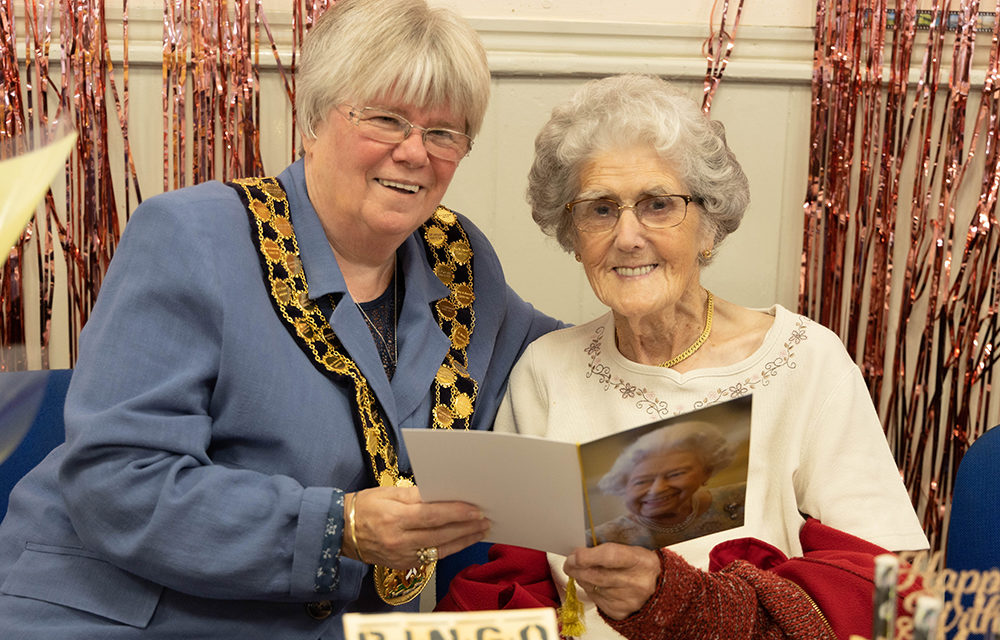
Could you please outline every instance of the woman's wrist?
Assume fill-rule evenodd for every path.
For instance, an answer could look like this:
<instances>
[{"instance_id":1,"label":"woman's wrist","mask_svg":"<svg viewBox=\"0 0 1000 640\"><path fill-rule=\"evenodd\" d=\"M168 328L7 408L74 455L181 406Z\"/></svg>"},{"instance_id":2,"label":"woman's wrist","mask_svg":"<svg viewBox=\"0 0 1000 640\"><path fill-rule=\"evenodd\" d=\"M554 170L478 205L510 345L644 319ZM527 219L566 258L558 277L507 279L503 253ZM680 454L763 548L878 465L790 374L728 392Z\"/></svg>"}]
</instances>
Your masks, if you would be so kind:
<instances>
[{"instance_id":1,"label":"woman's wrist","mask_svg":"<svg viewBox=\"0 0 1000 640\"><path fill-rule=\"evenodd\" d=\"M665 577L669 572L673 580L679 578L683 582L682 571L676 571L681 568L694 570L681 558L664 549L654 551L659 559L659 571L653 592L641 607L625 618L618 620L611 619L598 609L601 616L610 626L623 635L630 635L624 631L633 631L637 629L645 629L644 633L652 633L654 629L666 628L667 621L675 611L670 605L679 605L676 591L667 588L664 584ZM655 634L647 637L654 638L661 637ZM675 606L679 610L681 606Z\"/></svg>"},{"instance_id":2,"label":"woman's wrist","mask_svg":"<svg viewBox=\"0 0 1000 640\"><path fill-rule=\"evenodd\" d=\"M345 503L345 530L347 534L343 537L342 548L342 554L366 564L370 564L364 557L357 539L357 514L356 510L358 499L360 492L345 495L350 504Z\"/></svg>"}]
</instances>

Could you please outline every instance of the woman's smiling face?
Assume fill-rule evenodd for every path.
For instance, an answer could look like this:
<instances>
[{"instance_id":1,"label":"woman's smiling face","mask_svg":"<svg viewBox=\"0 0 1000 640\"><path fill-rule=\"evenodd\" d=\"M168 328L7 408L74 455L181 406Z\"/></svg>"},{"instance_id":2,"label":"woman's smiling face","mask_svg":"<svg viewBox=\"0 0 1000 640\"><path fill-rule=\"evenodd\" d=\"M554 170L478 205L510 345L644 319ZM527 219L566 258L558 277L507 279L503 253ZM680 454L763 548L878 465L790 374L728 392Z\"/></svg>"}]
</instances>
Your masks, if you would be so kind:
<instances>
[{"instance_id":1,"label":"woman's smiling face","mask_svg":"<svg viewBox=\"0 0 1000 640\"><path fill-rule=\"evenodd\" d=\"M440 159L427 153L419 130L414 130L407 139L399 143L386 143L366 138L346 116L346 107L332 107L313 139L303 139L303 146L306 153L306 176L309 195L329 234L331 228L361 241L369 236L393 238L398 243L428 219L440 202L459 163ZM426 109L391 100L381 100L372 104L402 116L421 127L441 127L463 130L464 122L448 108Z\"/></svg>"},{"instance_id":2,"label":"woman's smiling face","mask_svg":"<svg viewBox=\"0 0 1000 640\"><path fill-rule=\"evenodd\" d=\"M697 454L691 451L680 450L651 454L639 462L630 473L625 490L625 506L632 513L648 519L670 521L686 517L693 508L693 497L709 478L710 474Z\"/></svg>"},{"instance_id":3,"label":"woman's smiling face","mask_svg":"<svg viewBox=\"0 0 1000 640\"><path fill-rule=\"evenodd\" d=\"M632 209L623 210L614 229L601 232L576 231L576 248L592 288L599 299L619 315L634 318L656 315L674 306L684 293L699 286L698 253L712 245L702 229L699 207L692 202L687 208L687 215L678 226L662 229L647 229L637 219ZM604 197L629 205L648 195L689 193L671 164L659 156L653 148L643 145L595 153L582 168L578 198Z\"/></svg>"}]
</instances>

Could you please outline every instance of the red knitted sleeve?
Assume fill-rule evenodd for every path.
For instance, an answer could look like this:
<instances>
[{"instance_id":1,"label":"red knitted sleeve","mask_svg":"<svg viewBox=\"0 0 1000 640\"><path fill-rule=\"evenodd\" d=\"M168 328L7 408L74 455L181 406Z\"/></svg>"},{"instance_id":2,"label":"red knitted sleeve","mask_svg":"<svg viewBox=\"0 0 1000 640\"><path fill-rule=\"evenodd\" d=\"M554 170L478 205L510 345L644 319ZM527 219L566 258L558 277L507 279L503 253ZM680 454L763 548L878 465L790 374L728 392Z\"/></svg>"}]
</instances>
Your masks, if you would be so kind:
<instances>
[{"instance_id":1,"label":"red knitted sleeve","mask_svg":"<svg viewBox=\"0 0 1000 640\"><path fill-rule=\"evenodd\" d=\"M604 618L616 630L627 638L638 640L696 640L712 637L736 640L836 640L834 633L819 610L805 592L793 583L741 560L734 561L721 571L710 573L694 568L679 556L665 549L660 549L661 572L656 591L639 611L620 621Z\"/></svg>"}]
</instances>

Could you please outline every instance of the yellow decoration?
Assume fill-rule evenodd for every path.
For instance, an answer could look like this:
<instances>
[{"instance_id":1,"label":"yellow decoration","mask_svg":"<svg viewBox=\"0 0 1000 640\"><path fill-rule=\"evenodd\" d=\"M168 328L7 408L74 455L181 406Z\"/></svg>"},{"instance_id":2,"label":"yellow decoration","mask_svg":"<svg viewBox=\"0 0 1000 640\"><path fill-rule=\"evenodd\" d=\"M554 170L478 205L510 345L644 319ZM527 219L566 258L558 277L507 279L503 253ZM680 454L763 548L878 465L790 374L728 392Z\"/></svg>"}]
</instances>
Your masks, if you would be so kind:
<instances>
[{"instance_id":1,"label":"yellow decoration","mask_svg":"<svg viewBox=\"0 0 1000 640\"><path fill-rule=\"evenodd\" d=\"M473 404L471 398L463 393L458 393L454 400L454 414L463 419L471 416L473 409Z\"/></svg>"},{"instance_id":2,"label":"yellow decoration","mask_svg":"<svg viewBox=\"0 0 1000 640\"><path fill-rule=\"evenodd\" d=\"M443 386L451 386L455 381L457 377L455 371L446 364L442 364L436 375L437 382Z\"/></svg>"},{"instance_id":3,"label":"yellow decoration","mask_svg":"<svg viewBox=\"0 0 1000 640\"><path fill-rule=\"evenodd\" d=\"M445 284L448 285L453 282L455 270L453 266L445 263L440 263L434 266L435 275Z\"/></svg>"},{"instance_id":4,"label":"yellow decoration","mask_svg":"<svg viewBox=\"0 0 1000 640\"><path fill-rule=\"evenodd\" d=\"M285 198L286 195L284 191L279 185L272 183L266 183L262 186L262 190L267 194L276 199L280 199Z\"/></svg>"},{"instance_id":5,"label":"yellow decoration","mask_svg":"<svg viewBox=\"0 0 1000 640\"><path fill-rule=\"evenodd\" d=\"M450 245L450 252L456 262L460 264L466 264L472 255L471 247L464 241L459 242L455 242Z\"/></svg>"},{"instance_id":6,"label":"yellow decoration","mask_svg":"<svg viewBox=\"0 0 1000 640\"><path fill-rule=\"evenodd\" d=\"M462 363L456 360L452 360L450 363L453 368L460 376L465 377L469 376L467 369Z\"/></svg>"},{"instance_id":7,"label":"yellow decoration","mask_svg":"<svg viewBox=\"0 0 1000 640\"><path fill-rule=\"evenodd\" d=\"M558 617L561 627L561 635L565 637L580 637L586 630L583 620L583 603L577 598L576 585L574 579L569 577L566 587L566 595L562 605L558 610Z\"/></svg>"},{"instance_id":8,"label":"yellow decoration","mask_svg":"<svg viewBox=\"0 0 1000 640\"><path fill-rule=\"evenodd\" d=\"M454 304L448 299L442 299L436 304L439 315L446 320L454 320L456 317L457 310Z\"/></svg>"},{"instance_id":9,"label":"yellow decoration","mask_svg":"<svg viewBox=\"0 0 1000 640\"><path fill-rule=\"evenodd\" d=\"M290 254L285 257L285 267L291 276L298 276L302 274L302 264L300 258L296 255Z\"/></svg>"},{"instance_id":10,"label":"yellow decoration","mask_svg":"<svg viewBox=\"0 0 1000 640\"><path fill-rule=\"evenodd\" d=\"M475 301L475 296L471 287L463 284L457 286L455 289L455 299L459 306L464 308L469 306Z\"/></svg>"},{"instance_id":11,"label":"yellow decoration","mask_svg":"<svg viewBox=\"0 0 1000 640\"><path fill-rule=\"evenodd\" d=\"M429 226L425 235L426 240L431 246L438 247L442 246L446 240L446 234L439 226Z\"/></svg>"},{"instance_id":12,"label":"yellow decoration","mask_svg":"<svg viewBox=\"0 0 1000 640\"><path fill-rule=\"evenodd\" d=\"M265 239L262 243L262 251L269 262L277 262L282 259L284 253L282 248L274 241L270 239Z\"/></svg>"},{"instance_id":13,"label":"yellow decoration","mask_svg":"<svg viewBox=\"0 0 1000 640\"><path fill-rule=\"evenodd\" d=\"M256 201L251 205L251 209L256 217L262 221L266 222L270 220L271 216L271 212L263 202Z\"/></svg>"},{"instance_id":14,"label":"yellow decoration","mask_svg":"<svg viewBox=\"0 0 1000 640\"><path fill-rule=\"evenodd\" d=\"M281 303L287 305L293 300L293 290L283 281L276 281L272 283L272 295Z\"/></svg>"},{"instance_id":15,"label":"yellow decoration","mask_svg":"<svg viewBox=\"0 0 1000 640\"><path fill-rule=\"evenodd\" d=\"M347 374L347 365L343 358L338 354L329 354L324 361L324 365L332 371L339 374Z\"/></svg>"},{"instance_id":16,"label":"yellow decoration","mask_svg":"<svg viewBox=\"0 0 1000 640\"><path fill-rule=\"evenodd\" d=\"M460 349L467 347L470 341L470 335L467 329L461 325L457 325L452 332L451 337L452 342Z\"/></svg>"},{"instance_id":17,"label":"yellow decoration","mask_svg":"<svg viewBox=\"0 0 1000 640\"><path fill-rule=\"evenodd\" d=\"M454 420L453 414L449 408L443 405L437 405L434 410L435 418L435 422L440 424L444 428L450 428L450 427Z\"/></svg>"},{"instance_id":18,"label":"yellow decoration","mask_svg":"<svg viewBox=\"0 0 1000 640\"><path fill-rule=\"evenodd\" d=\"M286 238L290 237L294 233L290 222L287 218L279 217L272 222L275 229L281 237Z\"/></svg>"},{"instance_id":19,"label":"yellow decoration","mask_svg":"<svg viewBox=\"0 0 1000 640\"><path fill-rule=\"evenodd\" d=\"M0 235L0 266L5 262L10 251L18 240L56 175L70 153L77 134L73 132L38 149L0 161Z\"/></svg>"},{"instance_id":20,"label":"yellow decoration","mask_svg":"<svg viewBox=\"0 0 1000 640\"><path fill-rule=\"evenodd\" d=\"M457 219L454 213L448 209L439 205L434 214L434 218L447 226L450 226L456 223Z\"/></svg>"}]
</instances>

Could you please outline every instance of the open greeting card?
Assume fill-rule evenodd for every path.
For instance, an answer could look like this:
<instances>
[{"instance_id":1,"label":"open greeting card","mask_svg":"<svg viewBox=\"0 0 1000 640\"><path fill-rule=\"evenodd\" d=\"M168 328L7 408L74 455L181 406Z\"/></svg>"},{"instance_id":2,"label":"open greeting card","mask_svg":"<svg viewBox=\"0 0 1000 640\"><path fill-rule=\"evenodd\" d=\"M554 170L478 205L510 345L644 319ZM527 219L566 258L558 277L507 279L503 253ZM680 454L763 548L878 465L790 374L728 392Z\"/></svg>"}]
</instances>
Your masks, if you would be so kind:
<instances>
[{"instance_id":1,"label":"open greeting card","mask_svg":"<svg viewBox=\"0 0 1000 640\"><path fill-rule=\"evenodd\" d=\"M492 524L488 540L567 555L574 548L605 542L618 542L655 548L742 525L746 491L752 398L746 396L580 443L554 441L525 435L490 432L429 429L403 429L403 435L421 497L426 501L464 501L479 506Z\"/></svg>"}]
</instances>

